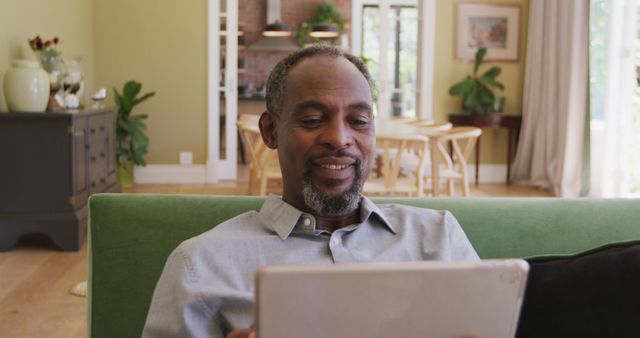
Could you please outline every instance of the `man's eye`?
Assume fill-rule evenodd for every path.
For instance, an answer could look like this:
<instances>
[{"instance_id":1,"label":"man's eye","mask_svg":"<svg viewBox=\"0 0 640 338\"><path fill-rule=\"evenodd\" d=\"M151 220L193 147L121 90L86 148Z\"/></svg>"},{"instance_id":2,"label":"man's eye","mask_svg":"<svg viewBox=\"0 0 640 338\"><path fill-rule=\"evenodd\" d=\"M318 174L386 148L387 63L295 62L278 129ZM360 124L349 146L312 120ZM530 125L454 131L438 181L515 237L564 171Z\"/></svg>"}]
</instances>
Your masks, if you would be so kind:
<instances>
[{"instance_id":1,"label":"man's eye","mask_svg":"<svg viewBox=\"0 0 640 338\"><path fill-rule=\"evenodd\" d=\"M322 120L320 119L315 118L311 119L305 119L301 120L301 125L306 128L311 128L319 126L322 122Z\"/></svg>"},{"instance_id":2,"label":"man's eye","mask_svg":"<svg viewBox=\"0 0 640 338\"><path fill-rule=\"evenodd\" d=\"M359 119L353 119L355 120L351 120L351 123L354 127L359 128L364 128L368 127L370 123L369 120Z\"/></svg>"}]
</instances>

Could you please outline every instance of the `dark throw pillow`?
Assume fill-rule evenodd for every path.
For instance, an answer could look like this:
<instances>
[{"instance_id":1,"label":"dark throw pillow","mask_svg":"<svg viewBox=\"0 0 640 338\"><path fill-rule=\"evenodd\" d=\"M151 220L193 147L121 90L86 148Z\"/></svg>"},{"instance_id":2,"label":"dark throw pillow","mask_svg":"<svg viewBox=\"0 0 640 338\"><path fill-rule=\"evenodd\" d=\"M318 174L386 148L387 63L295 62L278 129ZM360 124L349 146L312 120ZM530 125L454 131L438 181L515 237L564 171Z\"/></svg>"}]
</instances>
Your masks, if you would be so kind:
<instances>
[{"instance_id":1,"label":"dark throw pillow","mask_svg":"<svg viewBox=\"0 0 640 338\"><path fill-rule=\"evenodd\" d=\"M616 337L640 337L640 241L610 245L569 257L548 257L528 260L530 264L530 271L516 337L522 338L585 337L611 338Z\"/></svg>"}]
</instances>

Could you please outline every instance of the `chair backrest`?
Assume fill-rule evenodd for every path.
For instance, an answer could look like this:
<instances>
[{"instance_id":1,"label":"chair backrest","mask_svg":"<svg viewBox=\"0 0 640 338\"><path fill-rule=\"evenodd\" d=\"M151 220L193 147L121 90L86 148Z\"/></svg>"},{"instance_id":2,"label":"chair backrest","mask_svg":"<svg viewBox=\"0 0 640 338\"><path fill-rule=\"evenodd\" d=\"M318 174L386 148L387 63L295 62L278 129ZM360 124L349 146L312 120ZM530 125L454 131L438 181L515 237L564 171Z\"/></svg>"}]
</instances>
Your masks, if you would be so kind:
<instances>
[{"instance_id":1,"label":"chair backrest","mask_svg":"<svg viewBox=\"0 0 640 338\"><path fill-rule=\"evenodd\" d=\"M436 175L432 175L432 191L437 196L439 189L439 179L448 179L448 194L451 196L454 192L453 180L460 180L461 182L463 196L470 196L468 180L468 166L467 161L478 139L482 132L480 128L472 127L455 127L436 136L432 135L432 151L435 152L433 168L437 167L437 171ZM448 144L452 148L450 153L446 148ZM440 168L440 162L444 163L444 168Z\"/></svg>"},{"instance_id":2,"label":"chair backrest","mask_svg":"<svg viewBox=\"0 0 640 338\"><path fill-rule=\"evenodd\" d=\"M269 149L262 140L260 132L257 124L253 124L252 122L239 120L237 124L244 146L248 151L250 160L249 164L250 168L259 168L263 166L268 157Z\"/></svg>"},{"instance_id":3,"label":"chair backrest","mask_svg":"<svg viewBox=\"0 0 640 338\"><path fill-rule=\"evenodd\" d=\"M238 129L243 143L249 154L249 183L248 188L251 195L266 195L266 182L268 178L276 178L281 177L278 157L276 151L267 147L263 142L259 128L255 119L242 119L237 122Z\"/></svg>"},{"instance_id":4,"label":"chair backrest","mask_svg":"<svg viewBox=\"0 0 640 338\"><path fill-rule=\"evenodd\" d=\"M260 115L250 114L240 114L238 118L238 122L240 123L244 123L252 125L258 126L260 117Z\"/></svg>"},{"instance_id":5,"label":"chair backrest","mask_svg":"<svg viewBox=\"0 0 640 338\"><path fill-rule=\"evenodd\" d=\"M399 194L420 197L424 195L424 185L423 177L428 164L429 144L429 140L426 136L418 135L376 136L376 152L381 160L377 161L380 168L381 179L371 178L365 183L364 190L366 193L373 194L381 193L387 195L395 195Z\"/></svg>"},{"instance_id":6,"label":"chair backrest","mask_svg":"<svg viewBox=\"0 0 640 338\"><path fill-rule=\"evenodd\" d=\"M472 127L455 127L434 138L437 142L437 147L438 153L447 166L448 169L453 169L454 163L465 164L471 153L479 136L480 136L482 132L480 128ZM446 149L447 144L451 145L452 149L452 157Z\"/></svg>"}]
</instances>

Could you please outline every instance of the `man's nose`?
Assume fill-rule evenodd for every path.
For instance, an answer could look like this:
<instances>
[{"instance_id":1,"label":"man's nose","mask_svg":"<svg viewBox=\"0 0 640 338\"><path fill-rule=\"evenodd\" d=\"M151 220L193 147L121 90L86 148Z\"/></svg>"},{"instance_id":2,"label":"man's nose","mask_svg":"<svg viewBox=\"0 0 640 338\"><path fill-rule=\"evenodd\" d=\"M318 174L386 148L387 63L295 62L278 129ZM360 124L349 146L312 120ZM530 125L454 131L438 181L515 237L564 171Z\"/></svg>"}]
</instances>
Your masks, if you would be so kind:
<instances>
[{"instance_id":1,"label":"man's nose","mask_svg":"<svg viewBox=\"0 0 640 338\"><path fill-rule=\"evenodd\" d=\"M335 120L328 124L322 135L322 143L332 148L337 149L342 149L348 147L352 145L353 139L349 125L345 122L341 120Z\"/></svg>"}]
</instances>

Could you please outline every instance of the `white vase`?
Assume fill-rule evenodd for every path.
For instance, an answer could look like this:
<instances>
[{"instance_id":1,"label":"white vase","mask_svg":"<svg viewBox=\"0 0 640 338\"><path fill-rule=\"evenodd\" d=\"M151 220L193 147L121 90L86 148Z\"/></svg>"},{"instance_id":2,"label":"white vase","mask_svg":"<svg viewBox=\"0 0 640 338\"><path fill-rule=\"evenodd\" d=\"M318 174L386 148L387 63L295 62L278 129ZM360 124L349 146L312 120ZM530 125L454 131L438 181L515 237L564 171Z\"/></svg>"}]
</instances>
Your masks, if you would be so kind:
<instances>
[{"instance_id":1,"label":"white vase","mask_svg":"<svg viewBox=\"0 0 640 338\"><path fill-rule=\"evenodd\" d=\"M12 68L7 71L4 77L4 92L6 101L8 108L11 112L45 112L49 98L50 90L50 86L48 74L42 69L38 61L28 60L14 60Z\"/></svg>"}]
</instances>

